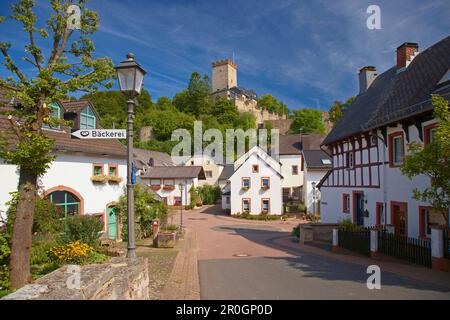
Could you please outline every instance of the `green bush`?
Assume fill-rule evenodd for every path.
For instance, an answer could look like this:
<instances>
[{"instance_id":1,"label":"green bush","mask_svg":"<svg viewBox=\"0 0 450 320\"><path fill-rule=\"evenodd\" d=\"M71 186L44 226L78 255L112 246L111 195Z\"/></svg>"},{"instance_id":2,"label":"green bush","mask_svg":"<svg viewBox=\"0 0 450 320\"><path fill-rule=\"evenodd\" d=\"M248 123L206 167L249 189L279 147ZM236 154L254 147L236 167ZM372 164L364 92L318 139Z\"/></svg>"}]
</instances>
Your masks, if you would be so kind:
<instances>
[{"instance_id":1,"label":"green bush","mask_svg":"<svg viewBox=\"0 0 450 320\"><path fill-rule=\"evenodd\" d=\"M300 226L297 226L293 228L292 232L292 236L299 238L300 236Z\"/></svg>"},{"instance_id":2,"label":"green bush","mask_svg":"<svg viewBox=\"0 0 450 320\"><path fill-rule=\"evenodd\" d=\"M140 240L149 237L151 234L153 220L158 219L160 220L161 225L163 225L167 219L168 215L168 210L167 205L153 198L152 194L139 185L136 185L134 194L135 204L135 225L136 239ZM126 190L124 190L124 194L120 197L118 206L120 214L122 229L122 239L126 240L128 235L127 222L128 215L127 210L127 205Z\"/></svg>"},{"instance_id":3,"label":"green bush","mask_svg":"<svg viewBox=\"0 0 450 320\"><path fill-rule=\"evenodd\" d=\"M86 215L78 215L76 216L68 217L64 220L63 229L64 230L61 239L63 243L69 243L74 242L78 240L91 246L98 246L99 232L103 230L103 226L101 222L98 217Z\"/></svg>"},{"instance_id":4,"label":"green bush","mask_svg":"<svg viewBox=\"0 0 450 320\"><path fill-rule=\"evenodd\" d=\"M178 226L174 224L166 224L168 225L164 225L161 229L161 231L173 232L177 230L178 230Z\"/></svg>"},{"instance_id":5,"label":"green bush","mask_svg":"<svg viewBox=\"0 0 450 320\"><path fill-rule=\"evenodd\" d=\"M306 211L306 207L305 204L301 203L298 205L298 209L300 212L304 212Z\"/></svg>"},{"instance_id":6,"label":"green bush","mask_svg":"<svg viewBox=\"0 0 450 320\"><path fill-rule=\"evenodd\" d=\"M36 201L33 219L33 231L34 233L54 235L61 233L62 229L64 213L61 207L54 204L51 201L39 198Z\"/></svg>"},{"instance_id":7,"label":"green bush","mask_svg":"<svg viewBox=\"0 0 450 320\"><path fill-rule=\"evenodd\" d=\"M238 213L233 215L232 216L232 217L237 218L249 220L255 220L266 221L279 220L280 218L280 216L279 215L275 215L265 214L254 215L247 213Z\"/></svg>"},{"instance_id":8,"label":"green bush","mask_svg":"<svg viewBox=\"0 0 450 320\"><path fill-rule=\"evenodd\" d=\"M363 227L353 223L351 220L346 219L342 221L339 224L340 227L346 230L355 231L362 230L365 228Z\"/></svg>"},{"instance_id":9,"label":"green bush","mask_svg":"<svg viewBox=\"0 0 450 320\"><path fill-rule=\"evenodd\" d=\"M208 205L215 204L217 201L221 196L221 191L219 186L214 186L206 184L204 186L200 187L197 188L197 192L201 198L202 199L202 203Z\"/></svg>"},{"instance_id":10,"label":"green bush","mask_svg":"<svg viewBox=\"0 0 450 320\"><path fill-rule=\"evenodd\" d=\"M194 187L192 184L189 190L190 198L189 208L192 209L197 205L201 203L202 204L203 204L202 200L198 192Z\"/></svg>"},{"instance_id":11,"label":"green bush","mask_svg":"<svg viewBox=\"0 0 450 320\"><path fill-rule=\"evenodd\" d=\"M56 245L57 245L56 241L35 241L32 245L30 253L30 264L33 265L37 265L44 264L52 262L51 261L48 254L49 250Z\"/></svg>"},{"instance_id":12,"label":"green bush","mask_svg":"<svg viewBox=\"0 0 450 320\"><path fill-rule=\"evenodd\" d=\"M9 273L8 268L10 253L11 253L10 248L9 241L6 233L4 232L0 232L0 296L8 293L9 283Z\"/></svg>"}]
</instances>

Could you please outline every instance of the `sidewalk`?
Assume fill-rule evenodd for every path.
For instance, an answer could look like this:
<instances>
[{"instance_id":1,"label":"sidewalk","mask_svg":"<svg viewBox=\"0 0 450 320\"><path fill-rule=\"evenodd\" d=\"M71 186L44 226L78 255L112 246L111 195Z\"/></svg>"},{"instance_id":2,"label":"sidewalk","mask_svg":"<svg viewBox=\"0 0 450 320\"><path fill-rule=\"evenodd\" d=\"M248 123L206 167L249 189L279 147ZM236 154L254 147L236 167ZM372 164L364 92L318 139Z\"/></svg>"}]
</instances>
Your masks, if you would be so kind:
<instances>
[{"instance_id":1,"label":"sidewalk","mask_svg":"<svg viewBox=\"0 0 450 320\"><path fill-rule=\"evenodd\" d=\"M291 237L282 236L282 237L273 238L269 240L271 243L291 252L293 255L300 255L303 253L308 253L323 256L345 262L352 263L364 266L377 265L381 268L381 272L387 272L419 281L428 283L448 288L450 289L450 273L413 265L402 261L399 261L388 258L375 259L351 253L336 253L310 245L302 245L299 243L292 242Z\"/></svg>"},{"instance_id":2,"label":"sidewalk","mask_svg":"<svg viewBox=\"0 0 450 320\"><path fill-rule=\"evenodd\" d=\"M197 259L197 238L196 233L189 229L185 229L185 236L180 248L170 277L162 293L161 298L163 300L200 300L200 290Z\"/></svg>"}]
</instances>

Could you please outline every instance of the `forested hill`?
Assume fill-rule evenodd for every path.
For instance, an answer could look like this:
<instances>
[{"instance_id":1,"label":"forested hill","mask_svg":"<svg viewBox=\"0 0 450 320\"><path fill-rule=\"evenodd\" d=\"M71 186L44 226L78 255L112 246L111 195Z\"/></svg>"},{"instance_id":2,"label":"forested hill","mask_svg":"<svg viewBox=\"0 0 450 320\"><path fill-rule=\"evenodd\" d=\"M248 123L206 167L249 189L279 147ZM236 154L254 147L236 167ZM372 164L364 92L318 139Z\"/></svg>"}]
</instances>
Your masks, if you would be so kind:
<instances>
[{"instance_id":1,"label":"forested hill","mask_svg":"<svg viewBox=\"0 0 450 320\"><path fill-rule=\"evenodd\" d=\"M170 153L172 147L179 142L170 141L172 132L178 128L184 128L193 131L194 120L201 120L203 124L203 130L210 128L216 128L225 133L225 129L232 128L241 128L245 130L256 127L256 123L253 115L249 113L239 113L235 107L232 101L221 99L215 102L211 98L211 89L209 77L193 72L187 88L176 94L173 98L161 97L155 102L152 101L150 93L144 89L138 99L138 104L136 108L135 124L136 132L140 127L151 126L153 131L153 138L144 144L136 142L137 146L147 149L162 151ZM103 128L126 128L126 97L118 91L104 91L83 96L82 99L89 99L94 105L101 117L100 123ZM264 95L261 100L265 107L277 112L288 113L287 107L272 96Z\"/></svg>"}]
</instances>

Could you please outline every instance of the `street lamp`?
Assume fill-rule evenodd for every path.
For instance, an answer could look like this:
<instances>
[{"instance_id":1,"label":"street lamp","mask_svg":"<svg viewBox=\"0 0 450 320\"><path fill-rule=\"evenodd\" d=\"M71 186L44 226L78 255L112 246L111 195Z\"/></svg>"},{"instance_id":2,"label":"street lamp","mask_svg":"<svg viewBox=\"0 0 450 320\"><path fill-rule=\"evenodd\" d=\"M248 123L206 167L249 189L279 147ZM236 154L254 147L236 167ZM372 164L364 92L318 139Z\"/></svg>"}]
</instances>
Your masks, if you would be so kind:
<instances>
[{"instance_id":1,"label":"street lamp","mask_svg":"<svg viewBox=\"0 0 450 320\"><path fill-rule=\"evenodd\" d=\"M136 258L135 246L134 213L134 185L132 179L133 155L133 128L134 108L136 104L136 100L135 99L141 92L144 76L146 73L138 63L134 59L134 54L128 52L127 56L127 60L120 62L119 65L115 67L119 83L120 91L124 93L128 98L127 103L128 108L127 117L127 198L128 220L128 245L127 258Z\"/></svg>"},{"instance_id":2,"label":"street lamp","mask_svg":"<svg viewBox=\"0 0 450 320\"><path fill-rule=\"evenodd\" d=\"M312 182L312 185L311 183L313 190L313 215L317 214L316 213L316 182Z\"/></svg>"},{"instance_id":3,"label":"street lamp","mask_svg":"<svg viewBox=\"0 0 450 320\"><path fill-rule=\"evenodd\" d=\"M182 234L183 230L183 194L184 184L181 182L179 185L179 187L181 195L181 205L180 226L180 234Z\"/></svg>"}]
</instances>

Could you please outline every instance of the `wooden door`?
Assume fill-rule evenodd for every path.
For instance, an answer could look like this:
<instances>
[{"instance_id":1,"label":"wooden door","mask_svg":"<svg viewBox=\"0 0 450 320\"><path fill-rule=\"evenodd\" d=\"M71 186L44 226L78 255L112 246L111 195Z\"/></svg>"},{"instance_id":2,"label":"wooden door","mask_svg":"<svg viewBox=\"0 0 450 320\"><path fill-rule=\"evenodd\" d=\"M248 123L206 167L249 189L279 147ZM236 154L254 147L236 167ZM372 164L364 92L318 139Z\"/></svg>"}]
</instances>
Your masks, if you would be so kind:
<instances>
[{"instance_id":1,"label":"wooden door","mask_svg":"<svg viewBox=\"0 0 450 320\"><path fill-rule=\"evenodd\" d=\"M392 205L393 223L395 227L395 234L402 236L406 236L408 235L407 216L407 204L405 203L393 203Z\"/></svg>"}]
</instances>

